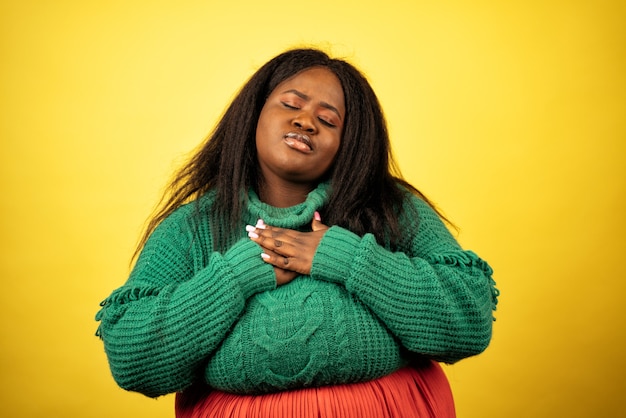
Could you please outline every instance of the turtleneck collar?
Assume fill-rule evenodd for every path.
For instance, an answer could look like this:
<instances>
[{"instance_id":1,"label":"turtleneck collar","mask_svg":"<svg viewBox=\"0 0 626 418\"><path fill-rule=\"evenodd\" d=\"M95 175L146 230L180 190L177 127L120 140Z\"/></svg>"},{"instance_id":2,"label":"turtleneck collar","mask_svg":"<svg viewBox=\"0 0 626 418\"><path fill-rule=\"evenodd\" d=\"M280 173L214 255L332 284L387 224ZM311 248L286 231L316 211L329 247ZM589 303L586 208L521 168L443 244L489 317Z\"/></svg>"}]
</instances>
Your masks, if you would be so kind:
<instances>
[{"instance_id":1,"label":"turtleneck collar","mask_svg":"<svg viewBox=\"0 0 626 418\"><path fill-rule=\"evenodd\" d=\"M252 190L249 191L247 209L243 219L249 224L255 224L258 219L262 219L266 224L282 228L297 229L310 224L313 218L315 211L320 209L327 201L329 193L330 187L329 183L320 183L317 188L310 192L305 201L297 205L285 208L274 207L261 201L256 193Z\"/></svg>"}]
</instances>

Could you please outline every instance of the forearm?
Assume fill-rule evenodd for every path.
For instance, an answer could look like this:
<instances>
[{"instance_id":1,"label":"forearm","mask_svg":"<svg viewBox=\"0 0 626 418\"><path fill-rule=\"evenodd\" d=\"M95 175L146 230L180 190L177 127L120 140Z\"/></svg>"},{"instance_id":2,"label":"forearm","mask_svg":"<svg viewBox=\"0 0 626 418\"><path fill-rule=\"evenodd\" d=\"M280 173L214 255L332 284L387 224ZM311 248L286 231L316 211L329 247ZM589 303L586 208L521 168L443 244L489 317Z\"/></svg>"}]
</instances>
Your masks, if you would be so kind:
<instances>
[{"instance_id":1,"label":"forearm","mask_svg":"<svg viewBox=\"0 0 626 418\"><path fill-rule=\"evenodd\" d=\"M312 275L316 278L342 284L350 292L354 294L374 312L400 341L405 348L441 361L452 362L479 353L485 349L491 337L493 299L489 266L472 253L451 247L448 254L430 257L410 257L402 252L392 252L378 245L372 235L358 236L342 228L333 227L325 236L314 259Z\"/></svg>"},{"instance_id":2,"label":"forearm","mask_svg":"<svg viewBox=\"0 0 626 418\"><path fill-rule=\"evenodd\" d=\"M99 332L104 341L113 376L121 387L143 393L149 396L156 396L180 390L191 384L194 379L203 373L200 369L244 310L247 298L253 294L276 287L272 267L262 262L253 243L243 240L223 255L213 252L206 266L187 279L178 277L172 272L172 280L155 285L154 278L142 277L141 272L134 272L132 281L114 293L105 303L99 317L101 323Z\"/></svg>"}]
</instances>

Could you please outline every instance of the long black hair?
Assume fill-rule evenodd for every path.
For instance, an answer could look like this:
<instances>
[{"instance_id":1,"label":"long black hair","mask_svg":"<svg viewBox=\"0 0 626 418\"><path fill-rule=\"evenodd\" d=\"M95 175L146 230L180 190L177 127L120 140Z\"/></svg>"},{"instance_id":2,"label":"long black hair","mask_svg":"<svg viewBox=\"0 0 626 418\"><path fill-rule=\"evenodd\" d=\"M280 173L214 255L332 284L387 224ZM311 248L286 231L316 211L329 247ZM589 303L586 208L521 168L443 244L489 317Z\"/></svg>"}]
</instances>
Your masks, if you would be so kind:
<instances>
[{"instance_id":1,"label":"long black hair","mask_svg":"<svg viewBox=\"0 0 626 418\"><path fill-rule=\"evenodd\" d=\"M411 210L409 206L403 206L407 191L415 194L430 204L424 195L402 178L392 158L386 122L379 102L369 83L359 70L344 60L331 58L323 51L305 48L286 51L272 59L260 68L241 89L203 145L176 174L166 190L160 205L150 221L137 249L137 254L157 225L182 204L195 199L211 190L215 190L216 196L211 213L211 222L230 225L231 230L216 235L216 247L225 249L232 229L238 226L245 203L246 192L250 187L258 190L260 178L255 141L257 121L266 99L280 83L309 68L324 67L333 72L341 82L345 100L345 115L343 135L334 163L326 177L330 179L331 184L329 200L322 212L324 223L344 227L360 235L371 231L380 243L396 244L402 236L398 220L403 210Z\"/></svg>"}]
</instances>

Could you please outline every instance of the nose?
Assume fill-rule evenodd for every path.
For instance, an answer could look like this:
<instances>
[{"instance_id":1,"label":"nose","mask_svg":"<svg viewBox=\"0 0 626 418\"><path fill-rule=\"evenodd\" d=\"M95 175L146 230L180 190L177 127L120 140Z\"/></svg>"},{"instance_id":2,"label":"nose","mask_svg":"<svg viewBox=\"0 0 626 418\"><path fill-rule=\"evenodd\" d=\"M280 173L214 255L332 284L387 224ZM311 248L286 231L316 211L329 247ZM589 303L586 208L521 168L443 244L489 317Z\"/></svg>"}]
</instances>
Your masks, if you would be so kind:
<instances>
[{"instance_id":1,"label":"nose","mask_svg":"<svg viewBox=\"0 0 626 418\"><path fill-rule=\"evenodd\" d=\"M302 112L293 119L292 124L298 129L305 132L310 133L316 133L316 126L313 119L310 115L305 112Z\"/></svg>"}]
</instances>

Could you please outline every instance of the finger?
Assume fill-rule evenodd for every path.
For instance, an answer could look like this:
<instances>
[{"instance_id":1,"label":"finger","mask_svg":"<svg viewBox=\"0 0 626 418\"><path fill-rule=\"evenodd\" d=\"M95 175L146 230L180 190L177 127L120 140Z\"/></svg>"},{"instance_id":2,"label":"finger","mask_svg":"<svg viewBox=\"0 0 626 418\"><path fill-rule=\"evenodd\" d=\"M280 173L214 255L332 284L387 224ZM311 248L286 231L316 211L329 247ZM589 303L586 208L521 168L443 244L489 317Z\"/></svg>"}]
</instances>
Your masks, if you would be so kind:
<instances>
[{"instance_id":1,"label":"finger","mask_svg":"<svg viewBox=\"0 0 626 418\"><path fill-rule=\"evenodd\" d=\"M263 252L261 255L262 260L268 264L278 268L299 273L300 274L310 274L311 265L310 261L308 262L300 257L287 255L273 251L269 249L263 248Z\"/></svg>"},{"instance_id":2,"label":"finger","mask_svg":"<svg viewBox=\"0 0 626 418\"><path fill-rule=\"evenodd\" d=\"M279 267L274 267L274 273L275 271L277 285L282 285L288 283L298 276L298 273L288 270L283 269Z\"/></svg>"},{"instance_id":3,"label":"finger","mask_svg":"<svg viewBox=\"0 0 626 418\"><path fill-rule=\"evenodd\" d=\"M312 227L312 231L318 231L328 229L328 226L323 224L321 221L321 216L319 212L315 211L311 226Z\"/></svg>"},{"instance_id":4,"label":"finger","mask_svg":"<svg viewBox=\"0 0 626 418\"><path fill-rule=\"evenodd\" d=\"M267 226L266 225L257 223L258 224L254 226L250 225L246 225L246 229L249 237L255 240L263 241L267 238L273 237L271 238L277 237L283 234L282 230L281 230Z\"/></svg>"},{"instance_id":5,"label":"finger","mask_svg":"<svg viewBox=\"0 0 626 418\"><path fill-rule=\"evenodd\" d=\"M266 251L261 254L261 258L267 263L279 268L290 270L290 264L293 260L293 258L289 257L270 251Z\"/></svg>"},{"instance_id":6,"label":"finger","mask_svg":"<svg viewBox=\"0 0 626 418\"><path fill-rule=\"evenodd\" d=\"M249 237L264 248L287 253L289 255L293 255L293 246L294 238L289 234L290 230L286 230L278 228L275 228L265 225L261 229L257 223L257 226L247 225L246 228Z\"/></svg>"}]
</instances>

